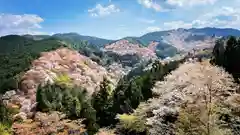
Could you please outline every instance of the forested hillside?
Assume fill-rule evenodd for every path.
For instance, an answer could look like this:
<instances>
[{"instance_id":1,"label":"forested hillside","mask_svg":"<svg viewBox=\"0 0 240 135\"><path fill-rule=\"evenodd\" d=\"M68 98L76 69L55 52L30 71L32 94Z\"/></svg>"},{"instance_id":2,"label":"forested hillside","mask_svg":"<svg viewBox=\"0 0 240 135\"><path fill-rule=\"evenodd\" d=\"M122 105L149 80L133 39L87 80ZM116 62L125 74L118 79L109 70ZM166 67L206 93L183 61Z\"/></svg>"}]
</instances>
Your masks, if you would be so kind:
<instances>
[{"instance_id":1,"label":"forested hillside","mask_svg":"<svg viewBox=\"0 0 240 135\"><path fill-rule=\"evenodd\" d=\"M42 52L47 52L62 47L66 47L74 49L78 51L82 54L90 58L94 61L101 65L110 65L116 61L117 62L122 63L119 60L119 56L115 55L107 55L97 47L81 40L72 44L68 40L66 41L51 37L40 40L34 40L30 38L27 38L23 36L14 35L4 36L0 38L0 59L2 63L0 66L0 80L1 78L0 87L0 94L8 90L18 89L18 82L22 75L31 65L32 61L38 58Z\"/></svg>"},{"instance_id":2,"label":"forested hillside","mask_svg":"<svg viewBox=\"0 0 240 135\"><path fill-rule=\"evenodd\" d=\"M132 66L140 61L138 56L134 57L122 56L109 52L105 53L96 46L85 41L79 39L73 43L74 40L61 40L57 38L50 37L40 40L34 40L28 37L15 35L10 35L8 36L4 36L0 38L0 60L3 62L0 66L0 76L1 80L0 85L0 92L2 93L8 90L17 89L18 87L17 81L19 80L23 72L24 72L31 66L31 62L40 56L40 53L49 51L54 50L61 47L68 47L76 50L80 53L88 57L99 64L104 66L108 66L115 62L129 66ZM125 59L125 64L123 63Z\"/></svg>"},{"instance_id":3,"label":"forested hillside","mask_svg":"<svg viewBox=\"0 0 240 135\"><path fill-rule=\"evenodd\" d=\"M169 56L174 56L180 51L162 40L158 42L159 36L169 39L178 35L182 43L209 41L214 41L216 37L210 38L213 30L220 35L227 35L216 29L204 28L206 29L181 29L169 31L151 33L139 38L135 37L128 37L123 40L112 41L91 37L82 37L74 33L62 34L51 36L35 36L27 35L23 36L13 35L0 37L0 61L0 135L52 135L65 135L73 133L77 134L100 135L240 135L240 100L239 82L240 74L240 39L234 36L221 38L217 40L214 47L210 46L191 50L176 58L161 60ZM190 34L191 33L201 33L205 32L207 36ZM98 42L103 45L97 45L90 41ZM142 42L146 42L150 41L146 47ZM224 31L231 31L231 29L224 29ZM179 40L172 40L175 44ZM238 34L237 30L232 33Z\"/></svg>"},{"instance_id":4,"label":"forested hillside","mask_svg":"<svg viewBox=\"0 0 240 135\"><path fill-rule=\"evenodd\" d=\"M36 41L19 36L15 35L8 35L10 36L1 37L0 40L0 58L1 62L0 69L0 80L1 78L0 87L0 92L2 93L6 91L6 90L10 90L17 89L17 82L20 78L21 74L22 73L27 70L30 66L32 61L40 56L40 53L43 52L47 51L54 50L62 46L66 46L59 41L55 39L46 39L38 41Z\"/></svg>"},{"instance_id":5,"label":"forested hillside","mask_svg":"<svg viewBox=\"0 0 240 135\"><path fill-rule=\"evenodd\" d=\"M61 34L56 34L51 37L53 37L66 41L70 42L72 44L78 44L80 42L85 41L89 43L87 44L90 44L95 45L95 46L100 48L109 43L113 41L111 40L103 39L95 37L87 36L83 36L76 33L65 33Z\"/></svg>"},{"instance_id":6,"label":"forested hillside","mask_svg":"<svg viewBox=\"0 0 240 135\"><path fill-rule=\"evenodd\" d=\"M141 74L137 75L132 75L132 77L123 77L114 88L112 81L105 78L100 85L100 90L95 92L92 96L89 97L89 90L78 85L73 85L73 83L67 74L58 77L55 84L45 84L45 86L39 85L35 96L38 103L36 107L37 113L33 115L32 113L26 112L28 110L23 110L23 107L29 105L24 103L27 102L33 103L32 98L23 100L24 104L20 105L20 110L18 110L20 104L16 97L21 95L8 93L3 96L4 100L9 102L7 107L14 108L20 112L20 114L16 114L16 112L10 113L8 117L16 119L21 121L14 122L12 126L14 127L13 132L21 134L24 134L28 132L33 133L37 133L37 130L45 129L47 133L62 133L66 130L50 130L56 128L54 123L59 121L46 120L45 118L53 116L56 117L63 117L59 114L54 113L51 111L58 111L65 114L61 121L60 128L61 127L68 123L61 123L66 119L71 120L73 125L78 128L82 127L83 131L87 131L88 134L93 134L97 132L100 127L112 126L114 127L119 121L115 119L118 113L131 113L138 106L140 102L145 101L153 96L151 90L155 82L162 79L167 74L178 67L180 61L174 62L164 65L157 61L155 61L150 70L140 70ZM38 121L45 122L51 122L54 124L46 126L37 124ZM77 120L81 121L80 125L76 125L73 120ZM27 122L31 117L35 117L33 122ZM34 92L30 92L31 87L27 93L31 94ZM29 127L25 125L34 125L34 127ZM119 128L119 132L126 132ZM7 123L12 123L11 118ZM6 124L3 120L2 124ZM3 111L6 110L3 106ZM67 128L72 129L72 126Z\"/></svg>"}]
</instances>

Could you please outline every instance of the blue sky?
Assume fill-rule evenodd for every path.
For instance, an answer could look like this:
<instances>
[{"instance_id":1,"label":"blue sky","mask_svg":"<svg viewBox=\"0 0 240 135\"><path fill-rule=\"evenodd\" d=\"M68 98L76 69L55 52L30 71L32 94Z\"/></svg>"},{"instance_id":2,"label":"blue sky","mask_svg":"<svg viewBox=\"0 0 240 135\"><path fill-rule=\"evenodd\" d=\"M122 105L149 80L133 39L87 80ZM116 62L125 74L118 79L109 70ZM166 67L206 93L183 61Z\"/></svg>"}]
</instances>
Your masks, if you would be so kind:
<instances>
[{"instance_id":1,"label":"blue sky","mask_svg":"<svg viewBox=\"0 0 240 135\"><path fill-rule=\"evenodd\" d=\"M15 34L49 34L71 32L76 32L80 34L100 37L110 39L116 39L128 36L140 36L148 32L172 29L180 28L203 27L218 27L225 28L227 27L239 29L240 27L240 0L0 0L0 35Z\"/></svg>"}]
</instances>

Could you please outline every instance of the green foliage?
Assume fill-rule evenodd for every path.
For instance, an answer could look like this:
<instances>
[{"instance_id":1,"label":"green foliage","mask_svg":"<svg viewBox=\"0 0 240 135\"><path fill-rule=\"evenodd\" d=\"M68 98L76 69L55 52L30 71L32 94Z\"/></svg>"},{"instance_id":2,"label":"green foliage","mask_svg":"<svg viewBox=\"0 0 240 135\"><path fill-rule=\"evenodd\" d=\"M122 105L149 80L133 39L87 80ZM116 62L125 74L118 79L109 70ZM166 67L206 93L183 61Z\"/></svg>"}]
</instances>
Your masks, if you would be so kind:
<instances>
[{"instance_id":1,"label":"green foliage","mask_svg":"<svg viewBox=\"0 0 240 135\"><path fill-rule=\"evenodd\" d=\"M224 58L225 60L224 55L225 49L224 44L224 40L222 39L218 40L217 40L213 49L213 53L212 51L214 58L215 59L213 59L215 64L223 66L224 62Z\"/></svg>"},{"instance_id":2,"label":"green foliage","mask_svg":"<svg viewBox=\"0 0 240 135\"><path fill-rule=\"evenodd\" d=\"M71 79L67 74L59 74L54 80L55 83L59 85L63 85L67 86L71 85L72 80Z\"/></svg>"},{"instance_id":3,"label":"green foliage","mask_svg":"<svg viewBox=\"0 0 240 135\"><path fill-rule=\"evenodd\" d=\"M0 103L0 123L3 123L1 124L11 126L12 124L12 111L5 106L2 102L1 100Z\"/></svg>"},{"instance_id":4,"label":"green foliage","mask_svg":"<svg viewBox=\"0 0 240 135\"><path fill-rule=\"evenodd\" d=\"M163 44L165 45L160 44L159 46L158 44L156 51L155 52L158 57L163 59L167 57L172 57L178 53L178 52L177 48L173 47L174 46Z\"/></svg>"},{"instance_id":5,"label":"green foliage","mask_svg":"<svg viewBox=\"0 0 240 135\"><path fill-rule=\"evenodd\" d=\"M148 45L149 44L143 44L145 43L141 42L139 38L135 37L126 37L122 39L127 40L131 43L134 44L139 44L139 45L144 47Z\"/></svg>"},{"instance_id":6,"label":"green foliage","mask_svg":"<svg viewBox=\"0 0 240 135\"><path fill-rule=\"evenodd\" d=\"M53 50L65 45L62 45L58 40L54 39L47 39L35 41L28 38L23 37L15 35L8 35L10 36L1 37L0 40L0 60L2 64L0 66L0 93L3 93L8 90L17 89L18 87L18 81L22 72L26 71L30 66L32 61L37 58L38 58L41 52Z\"/></svg>"},{"instance_id":7,"label":"green foliage","mask_svg":"<svg viewBox=\"0 0 240 135\"><path fill-rule=\"evenodd\" d=\"M88 43L90 42L83 41L79 41L72 44L72 48L73 48L79 51L80 53L80 54L84 55L88 57L93 61L99 64L100 65L109 65L113 63L115 61L116 61L113 57L106 53L105 53L101 50L95 45Z\"/></svg>"},{"instance_id":8,"label":"green foliage","mask_svg":"<svg viewBox=\"0 0 240 135\"><path fill-rule=\"evenodd\" d=\"M36 94L38 104L37 109L40 111L57 111L64 112L69 118L73 119L80 118L84 118L86 119L85 123L87 126L88 131L92 134L96 132L98 128L98 126L96 123L96 112L92 106L91 107L91 102L88 100L86 90L84 89L73 87L74 88L69 87L65 87L57 85L48 85L44 87L39 87L37 91L37 96Z\"/></svg>"},{"instance_id":9,"label":"green foliage","mask_svg":"<svg viewBox=\"0 0 240 135\"><path fill-rule=\"evenodd\" d=\"M117 116L119 120L119 124L117 125L118 131L125 135L132 135L132 134L136 135L140 134L145 135L147 135L147 129L145 123L145 121L136 116L132 115L124 114Z\"/></svg>"},{"instance_id":10,"label":"green foliage","mask_svg":"<svg viewBox=\"0 0 240 135\"><path fill-rule=\"evenodd\" d=\"M93 44L98 47L102 47L107 44L113 41L105 39L103 39L95 37L87 36L83 36L76 33L65 33L63 34L57 34L53 35L53 37L66 41L71 44L78 44L80 42L84 41L88 43L89 44Z\"/></svg>"},{"instance_id":11,"label":"green foliage","mask_svg":"<svg viewBox=\"0 0 240 135\"><path fill-rule=\"evenodd\" d=\"M0 102L0 134L3 135L10 135L11 133L11 126L13 122L12 118L13 112L13 111L9 109L3 104L2 99Z\"/></svg>"},{"instance_id":12,"label":"green foliage","mask_svg":"<svg viewBox=\"0 0 240 135\"><path fill-rule=\"evenodd\" d=\"M145 71L141 76L137 76L129 80L122 80L122 82L120 82L115 90L114 104L118 109L120 112L117 113L124 113L131 112L131 110L136 108L139 104L140 102L145 101L152 97L152 90L151 90L154 85L156 81L162 80L164 76L168 74L170 72L178 67L179 62L172 62L166 65L162 65L159 61L155 61L152 66L151 70ZM125 107L126 110L118 108L121 106Z\"/></svg>"},{"instance_id":13,"label":"green foliage","mask_svg":"<svg viewBox=\"0 0 240 135\"><path fill-rule=\"evenodd\" d=\"M93 101L92 101L94 109L96 110L97 114L97 123L102 126L106 126L111 119L108 119L114 117L114 114L111 113L110 108L111 107L113 102L112 101L113 88L111 86L110 81L105 78L104 78L103 82L100 85L100 91L93 94Z\"/></svg>"},{"instance_id":14,"label":"green foliage","mask_svg":"<svg viewBox=\"0 0 240 135\"><path fill-rule=\"evenodd\" d=\"M226 125L225 126L223 121L219 122L219 118L221 118L221 112L219 112L220 107L215 104L211 103L208 103L204 105L195 105L197 104L192 105L188 105L182 108L181 109L179 113L178 119L176 122L176 134L179 135L232 135L231 131ZM209 111L209 107L211 108Z\"/></svg>"},{"instance_id":15,"label":"green foliage","mask_svg":"<svg viewBox=\"0 0 240 135\"><path fill-rule=\"evenodd\" d=\"M163 65L158 61L155 61L152 66L151 70L143 71L138 75L140 76L134 75L129 75L133 77L130 77L127 75L121 79L112 94L108 93L109 89L108 90L109 82L106 81L108 80L104 80L101 85L101 89L93 98L93 105L96 110L98 114L97 115L98 123L102 126L107 126L116 124L119 121L115 118L117 114L122 114L126 113L127 114L133 112L133 109L136 109L140 103L141 102L148 100L148 99L153 97L152 89L156 81L162 80L165 75L166 75L173 70L177 68L180 62L179 61L175 62L170 62L169 64ZM139 70L143 70L141 67L140 69L136 69Z\"/></svg>"},{"instance_id":16,"label":"green foliage","mask_svg":"<svg viewBox=\"0 0 240 135\"><path fill-rule=\"evenodd\" d=\"M238 59L240 56L240 39L238 39L235 37L232 36L227 39L228 40L221 39L218 41L217 41L215 46L213 50L213 58L211 61L215 64L225 67L228 72L232 73L233 76L237 82L239 82L240 74L240 60Z\"/></svg>"},{"instance_id":17,"label":"green foliage","mask_svg":"<svg viewBox=\"0 0 240 135\"><path fill-rule=\"evenodd\" d=\"M3 135L11 135L11 131L12 133L11 128L12 127L7 126L9 125L2 124L0 121L0 134Z\"/></svg>"}]
</instances>

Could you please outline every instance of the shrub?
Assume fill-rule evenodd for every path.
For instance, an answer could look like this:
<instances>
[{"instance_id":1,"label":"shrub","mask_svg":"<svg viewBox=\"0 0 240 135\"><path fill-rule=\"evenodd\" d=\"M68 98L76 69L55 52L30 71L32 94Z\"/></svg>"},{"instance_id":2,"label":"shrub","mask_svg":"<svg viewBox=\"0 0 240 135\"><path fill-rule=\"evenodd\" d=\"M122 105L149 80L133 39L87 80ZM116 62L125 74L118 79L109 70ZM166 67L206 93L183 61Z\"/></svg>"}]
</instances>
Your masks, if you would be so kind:
<instances>
[{"instance_id":1,"label":"shrub","mask_svg":"<svg viewBox=\"0 0 240 135\"><path fill-rule=\"evenodd\" d=\"M91 103L88 98L86 90L81 88L73 87L74 88L69 87L65 87L57 85L48 85L43 87L39 87L37 91L37 103L38 101L37 109L40 111L57 111L64 112L69 118L74 119L82 118L86 118L86 120L84 121L87 126L88 131L92 134L97 131L98 127L96 123L96 112L91 105Z\"/></svg>"},{"instance_id":2,"label":"shrub","mask_svg":"<svg viewBox=\"0 0 240 135\"><path fill-rule=\"evenodd\" d=\"M145 125L145 121L142 120L138 117L133 115L123 114L122 115L118 115L117 117L119 120L119 124L117 126L118 131L123 134L127 135L130 134L128 135L135 134L147 134L147 130Z\"/></svg>"},{"instance_id":3,"label":"shrub","mask_svg":"<svg viewBox=\"0 0 240 135\"><path fill-rule=\"evenodd\" d=\"M221 115L220 114L218 111L219 109L219 107L210 103L208 103L207 106L211 108L210 112L208 107L206 110L206 105L193 105L189 104L180 110L178 119L176 122L176 134L179 135L232 135L231 130L221 127L219 119Z\"/></svg>"},{"instance_id":4,"label":"shrub","mask_svg":"<svg viewBox=\"0 0 240 135\"><path fill-rule=\"evenodd\" d=\"M2 125L7 125L11 126L13 121L12 120L12 111L5 106L2 102L1 100L0 102L0 123L4 124Z\"/></svg>"},{"instance_id":5,"label":"shrub","mask_svg":"<svg viewBox=\"0 0 240 135\"><path fill-rule=\"evenodd\" d=\"M56 84L60 85L64 85L67 86L71 85L71 81L72 81L70 77L66 74L59 74L54 80Z\"/></svg>"},{"instance_id":6,"label":"shrub","mask_svg":"<svg viewBox=\"0 0 240 135\"><path fill-rule=\"evenodd\" d=\"M1 100L0 102L0 135L10 135L11 133L11 127L13 122L12 119L12 111L5 106Z\"/></svg>"},{"instance_id":7,"label":"shrub","mask_svg":"<svg viewBox=\"0 0 240 135\"><path fill-rule=\"evenodd\" d=\"M12 129L11 131L11 126L3 124L4 123L0 123L0 134L3 135L11 135Z\"/></svg>"}]
</instances>

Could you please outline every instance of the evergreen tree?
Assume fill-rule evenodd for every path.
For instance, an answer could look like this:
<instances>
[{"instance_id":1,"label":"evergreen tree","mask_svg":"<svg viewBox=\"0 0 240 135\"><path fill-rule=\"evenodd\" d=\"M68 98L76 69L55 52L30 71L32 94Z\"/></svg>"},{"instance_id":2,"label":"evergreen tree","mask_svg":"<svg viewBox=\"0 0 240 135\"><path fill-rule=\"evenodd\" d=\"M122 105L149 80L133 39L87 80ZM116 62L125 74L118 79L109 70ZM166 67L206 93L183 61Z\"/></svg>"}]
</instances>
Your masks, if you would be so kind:
<instances>
[{"instance_id":1,"label":"evergreen tree","mask_svg":"<svg viewBox=\"0 0 240 135\"><path fill-rule=\"evenodd\" d=\"M224 55L226 59L225 63L227 64L225 66L228 71L233 74L233 78L234 77L237 82L240 75L240 65L239 65L240 63L238 59L240 55L239 56L240 51L239 53L239 48L240 44L237 43L239 43L235 37L232 36L228 39L227 44L226 50L224 54Z\"/></svg>"},{"instance_id":2,"label":"evergreen tree","mask_svg":"<svg viewBox=\"0 0 240 135\"><path fill-rule=\"evenodd\" d=\"M142 90L141 92L141 87L139 87L135 81L131 81L129 86L128 87L125 92L125 96L129 99L131 107L135 109L136 108L137 108L141 101L143 101L144 98L143 97Z\"/></svg>"},{"instance_id":3,"label":"evergreen tree","mask_svg":"<svg viewBox=\"0 0 240 135\"><path fill-rule=\"evenodd\" d=\"M237 57L235 57L236 55L236 51L237 41L235 37L232 36L228 39L227 44L226 50L224 55L226 56L226 66L228 70L229 68L230 72L231 72L235 71L233 70L234 62L235 60L233 59Z\"/></svg>"},{"instance_id":4,"label":"evergreen tree","mask_svg":"<svg viewBox=\"0 0 240 135\"><path fill-rule=\"evenodd\" d=\"M224 42L221 38L220 40L217 40L215 45L213 49L213 53L214 59L213 59L215 64L223 66L225 62L224 55L225 48L224 47Z\"/></svg>"},{"instance_id":5,"label":"evergreen tree","mask_svg":"<svg viewBox=\"0 0 240 135\"><path fill-rule=\"evenodd\" d=\"M109 124L105 122L108 121L110 122L108 123L112 123L108 120L112 120L108 118L111 118L115 116L113 115L112 117L111 108L113 103L112 100L112 93L113 89L111 88L110 81L105 78L104 78L100 85L100 91L95 93L94 92L93 99L93 106L97 113L97 121L101 126L105 126Z\"/></svg>"},{"instance_id":6,"label":"evergreen tree","mask_svg":"<svg viewBox=\"0 0 240 135\"><path fill-rule=\"evenodd\" d=\"M39 87L37 91L37 103L38 101L37 109L40 111L60 111L64 113L71 119L85 118L84 124L86 124L88 130L90 135L93 135L98 129L99 128L96 122L96 112L92 106L90 101L87 96L87 93L85 89L75 87L71 88L61 86L57 85L47 85L43 87Z\"/></svg>"},{"instance_id":7,"label":"evergreen tree","mask_svg":"<svg viewBox=\"0 0 240 135\"><path fill-rule=\"evenodd\" d=\"M1 99L0 102L0 124L5 124L3 125L11 126L13 122L11 116L12 118L12 113L10 109L8 109L3 103Z\"/></svg>"},{"instance_id":8,"label":"evergreen tree","mask_svg":"<svg viewBox=\"0 0 240 135\"><path fill-rule=\"evenodd\" d=\"M239 83L240 73L240 60L238 59L240 56L240 39L235 39L237 38L232 36L227 39L222 39L215 44L213 51L213 56L214 56L212 60L213 63L218 65L221 66L225 67L225 68L228 72L232 74L235 80L235 81ZM225 43L224 41L226 41L226 45ZM224 47L225 46L227 47Z\"/></svg>"}]
</instances>

